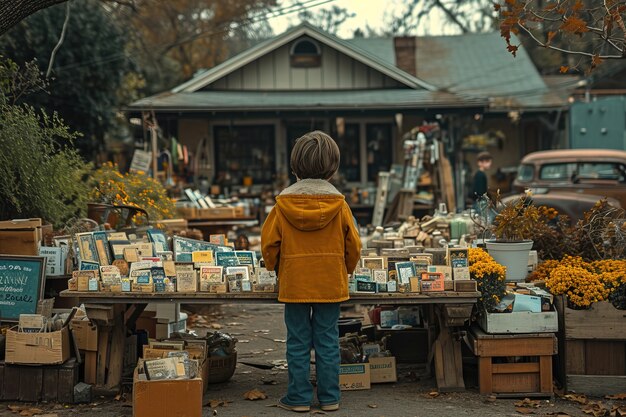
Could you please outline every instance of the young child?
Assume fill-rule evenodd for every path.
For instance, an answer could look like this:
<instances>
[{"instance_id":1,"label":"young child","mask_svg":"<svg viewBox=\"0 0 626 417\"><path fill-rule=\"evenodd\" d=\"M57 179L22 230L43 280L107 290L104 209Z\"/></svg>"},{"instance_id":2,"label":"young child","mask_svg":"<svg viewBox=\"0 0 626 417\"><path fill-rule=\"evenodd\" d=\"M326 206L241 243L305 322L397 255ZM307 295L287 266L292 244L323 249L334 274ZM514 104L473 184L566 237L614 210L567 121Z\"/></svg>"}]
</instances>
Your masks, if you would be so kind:
<instances>
[{"instance_id":1,"label":"young child","mask_svg":"<svg viewBox=\"0 0 626 417\"><path fill-rule=\"evenodd\" d=\"M287 355L289 383L286 396L279 400L278 407L297 412L309 412L313 396L313 388L310 382L310 368L311 348L315 349L315 357L317 380L317 398L323 411L334 411L339 409L340 394L339 381L340 354L338 340L338 321L341 302L349 298L347 274L353 272L360 257L361 243L351 211L344 198L328 181L339 168L340 150L331 137L319 130L306 134L297 140L291 154L290 166L297 179L296 183L283 190L276 200L276 205L268 216L262 228L262 254L267 269L277 271L279 282L279 301L285 303L284 318L287 329Z\"/></svg>"}]
</instances>

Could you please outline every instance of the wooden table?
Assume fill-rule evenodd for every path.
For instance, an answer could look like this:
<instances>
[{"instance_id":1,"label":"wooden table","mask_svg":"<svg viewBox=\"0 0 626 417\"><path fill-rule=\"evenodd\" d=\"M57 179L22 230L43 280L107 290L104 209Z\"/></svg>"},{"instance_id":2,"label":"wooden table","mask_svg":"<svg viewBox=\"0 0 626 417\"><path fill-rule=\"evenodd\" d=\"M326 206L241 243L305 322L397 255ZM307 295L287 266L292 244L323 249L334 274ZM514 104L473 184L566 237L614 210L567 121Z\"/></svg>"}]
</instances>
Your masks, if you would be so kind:
<instances>
[{"instance_id":1,"label":"wooden table","mask_svg":"<svg viewBox=\"0 0 626 417\"><path fill-rule=\"evenodd\" d=\"M148 303L213 304L224 304L277 303L277 293L127 293L78 292L65 290L60 293L60 297L76 297L86 305L88 317L98 325L100 333L105 335L99 342L98 356L106 359L109 348L112 359L123 354L126 329L134 330L136 321ZM387 293L369 294L363 293L353 294L344 304L420 305L429 305L428 313L433 323L437 324L438 331L431 350L434 357L436 379L440 392L464 390L461 350L461 333L454 328L464 325L471 315L472 309L481 293L477 292L457 292L447 291L427 293ZM119 384L122 372L122 359L109 364L109 375L100 372L99 366L97 385L112 388Z\"/></svg>"}]
</instances>

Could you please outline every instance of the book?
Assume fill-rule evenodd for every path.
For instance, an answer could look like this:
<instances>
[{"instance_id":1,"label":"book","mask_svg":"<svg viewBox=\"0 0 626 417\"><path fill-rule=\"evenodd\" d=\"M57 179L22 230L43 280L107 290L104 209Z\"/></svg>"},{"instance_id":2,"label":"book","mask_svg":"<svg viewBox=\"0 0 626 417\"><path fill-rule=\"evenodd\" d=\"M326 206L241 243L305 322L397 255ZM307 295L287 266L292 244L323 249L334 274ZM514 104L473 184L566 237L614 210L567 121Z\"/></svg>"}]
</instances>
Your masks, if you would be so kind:
<instances>
[{"instance_id":1,"label":"book","mask_svg":"<svg viewBox=\"0 0 626 417\"><path fill-rule=\"evenodd\" d=\"M249 282L250 276L250 270L248 266L229 266L231 267L226 267L226 274L231 275L241 274L243 280L248 280Z\"/></svg>"},{"instance_id":2,"label":"book","mask_svg":"<svg viewBox=\"0 0 626 417\"><path fill-rule=\"evenodd\" d=\"M254 251L235 251L235 254L238 259L239 263L239 265L249 265L254 267L256 264L256 255Z\"/></svg>"},{"instance_id":3,"label":"book","mask_svg":"<svg viewBox=\"0 0 626 417\"><path fill-rule=\"evenodd\" d=\"M397 272L397 279L399 283L406 284L410 284L410 278L416 276L416 272L415 263L408 261L403 262L395 262L395 268Z\"/></svg>"},{"instance_id":4,"label":"book","mask_svg":"<svg viewBox=\"0 0 626 417\"><path fill-rule=\"evenodd\" d=\"M208 292L211 284L220 283L224 283L223 274L223 267L219 266L202 266L200 269L200 291L204 292Z\"/></svg>"},{"instance_id":5,"label":"book","mask_svg":"<svg viewBox=\"0 0 626 417\"><path fill-rule=\"evenodd\" d=\"M216 252L215 257L216 255L216 265L219 266L228 267L239 266L239 260L235 253L236 252Z\"/></svg>"}]
</instances>

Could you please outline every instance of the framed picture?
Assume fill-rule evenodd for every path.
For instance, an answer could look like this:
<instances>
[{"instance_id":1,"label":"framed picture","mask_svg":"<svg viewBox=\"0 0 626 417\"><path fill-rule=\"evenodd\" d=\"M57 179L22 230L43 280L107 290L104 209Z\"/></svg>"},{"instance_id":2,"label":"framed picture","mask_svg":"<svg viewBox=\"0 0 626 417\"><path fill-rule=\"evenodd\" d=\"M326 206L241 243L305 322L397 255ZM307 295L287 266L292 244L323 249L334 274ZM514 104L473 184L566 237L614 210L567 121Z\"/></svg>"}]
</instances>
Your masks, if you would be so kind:
<instances>
[{"instance_id":1,"label":"framed picture","mask_svg":"<svg viewBox=\"0 0 626 417\"><path fill-rule=\"evenodd\" d=\"M388 274L386 269L376 269L372 271L372 273L373 281L382 284L386 284L387 282Z\"/></svg>"},{"instance_id":2,"label":"framed picture","mask_svg":"<svg viewBox=\"0 0 626 417\"><path fill-rule=\"evenodd\" d=\"M363 257L361 260L361 265L365 268L369 268L370 270L379 269L384 269L385 267L384 257Z\"/></svg>"},{"instance_id":3,"label":"framed picture","mask_svg":"<svg viewBox=\"0 0 626 417\"><path fill-rule=\"evenodd\" d=\"M405 262L396 262L395 266L397 274L397 279L399 283L404 284L410 284L410 278L416 276L416 271L414 262L407 261Z\"/></svg>"},{"instance_id":4,"label":"framed picture","mask_svg":"<svg viewBox=\"0 0 626 417\"><path fill-rule=\"evenodd\" d=\"M150 229L146 231L149 241L153 243L155 248L155 252L161 252L168 251L169 247L167 237L163 231L156 229Z\"/></svg>"},{"instance_id":5,"label":"framed picture","mask_svg":"<svg viewBox=\"0 0 626 417\"><path fill-rule=\"evenodd\" d=\"M36 314L39 300L43 298L44 285L46 270L46 257L32 256L0 255L0 291L3 303L0 307L0 320L5 321L19 321L19 314Z\"/></svg>"},{"instance_id":6,"label":"framed picture","mask_svg":"<svg viewBox=\"0 0 626 417\"><path fill-rule=\"evenodd\" d=\"M95 246L99 261L100 265L111 265L113 259L108 242L107 233L103 231L93 232L93 237Z\"/></svg>"},{"instance_id":7,"label":"framed picture","mask_svg":"<svg viewBox=\"0 0 626 417\"><path fill-rule=\"evenodd\" d=\"M78 243L79 253L80 259L84 261L88 261L100 263L94 239L93 232L86 232L84 233L78 233L75 235Z\"/></svg>"},{"instance_id":8,"label":"framed picture","mask_svg":"<svg viewBox=\"0 0 626 417\"><path fill-rule=\"evenodd\" d=\"M226 274L229 275L236 275L241 274L243 280L249 280L250 276L250 271L248 267L249 266L228 266L230 267L226 267Z\"/></svg>"}]
</instances>

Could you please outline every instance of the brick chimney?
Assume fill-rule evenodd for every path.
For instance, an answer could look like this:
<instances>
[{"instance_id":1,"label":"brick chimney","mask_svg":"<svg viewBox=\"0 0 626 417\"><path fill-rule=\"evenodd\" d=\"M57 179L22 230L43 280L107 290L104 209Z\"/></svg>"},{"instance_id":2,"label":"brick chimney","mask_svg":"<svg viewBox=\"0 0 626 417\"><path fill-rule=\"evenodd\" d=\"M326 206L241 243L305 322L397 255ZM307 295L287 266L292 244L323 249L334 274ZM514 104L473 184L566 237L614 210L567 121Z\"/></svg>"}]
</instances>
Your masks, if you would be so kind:
<instances>
[{"instance_id":1,"label":"brick chimney","mask_svg":"<svg viewBox=\"0 0 626 417\"><path fill-rule=\"evenodd\" d=\"M397 67L414 76L416 76L416 37L412 36L394 37L394 44L396 63Z\"/></svg>"}]
</instances>

